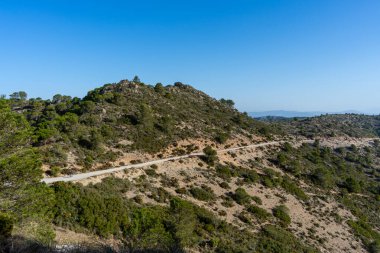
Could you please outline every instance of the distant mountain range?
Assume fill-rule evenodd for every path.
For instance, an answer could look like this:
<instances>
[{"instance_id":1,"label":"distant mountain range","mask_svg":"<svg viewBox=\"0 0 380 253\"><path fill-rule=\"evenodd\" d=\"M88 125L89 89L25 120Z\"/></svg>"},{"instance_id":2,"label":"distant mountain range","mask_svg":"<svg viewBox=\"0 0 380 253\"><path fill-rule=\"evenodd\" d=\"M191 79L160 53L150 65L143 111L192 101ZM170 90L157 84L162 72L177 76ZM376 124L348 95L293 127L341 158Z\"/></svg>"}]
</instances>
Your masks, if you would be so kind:
<instances>
[{"instance_id":1,"label":"distant mountain range","mask_svg":"<svg viewBox=\"0 0 380 253\"><path fill-rule=\"evenodd\" d=\"M363 112L354 110L350 110L338 112L327 112L317 111L305 112L295 111L277 110L274 110L270 111L252 112L248 113L251 117L256 118L272 116L275 117L283 117L287 118L298 117L311 117L318 116L324 114L344 114L348 113L363 114L367 114L371 115L379 113L371 112Z\"/></svg>"}]
</instances>

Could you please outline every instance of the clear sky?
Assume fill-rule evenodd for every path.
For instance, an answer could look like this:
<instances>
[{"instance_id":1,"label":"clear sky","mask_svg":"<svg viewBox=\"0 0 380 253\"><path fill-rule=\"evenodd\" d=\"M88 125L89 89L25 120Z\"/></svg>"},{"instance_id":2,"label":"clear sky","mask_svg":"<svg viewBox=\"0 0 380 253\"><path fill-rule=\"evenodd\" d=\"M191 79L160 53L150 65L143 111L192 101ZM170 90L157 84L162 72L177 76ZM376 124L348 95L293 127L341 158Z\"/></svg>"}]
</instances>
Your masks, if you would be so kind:
<instances>
[{"instance_id":1,"label":"clear sky","mask_svg":"<svg viewBox=\"0 0 380 253\"><path fill-rule=\"evenodd\" d=\"M336 111L352 109L364 111L373 110L380 112L380 0L179 0L175 1L163 0L150 1L146 0L121 1L111 0L0 0L0 94L9 94L14 91L24 90L32 97L50 98L56 93L82 97L87 91L103 84L131 78L136 74L146 83L154 84L158 82L169 84L178 81L189 84L217 98L230 98L234 100L238 108L245 111L278 110L276 109L307 111L313 110Z\"/></svg>"}]
</instances>

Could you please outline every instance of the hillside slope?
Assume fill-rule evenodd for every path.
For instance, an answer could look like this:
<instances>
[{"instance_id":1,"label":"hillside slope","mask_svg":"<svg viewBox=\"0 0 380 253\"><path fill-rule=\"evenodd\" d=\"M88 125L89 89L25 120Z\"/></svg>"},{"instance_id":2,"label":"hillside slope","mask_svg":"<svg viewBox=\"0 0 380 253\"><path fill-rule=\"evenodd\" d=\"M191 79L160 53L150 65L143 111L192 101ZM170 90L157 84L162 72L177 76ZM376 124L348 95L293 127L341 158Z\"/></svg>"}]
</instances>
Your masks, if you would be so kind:
<instances>
[{"instance_id":1,"label":"hillside slope","mask_svg":"<svg viewBox=\"0 0 380 253\"><path fill-rule=\"evenodd\" d=\"M223 144L228 138L239 135L250 138L254 135L267 135L270 131L268 125L254 120L233 108L233 102L229 100L216 100L190 86L179 83L165 87L158 83L155 87L138 82L132 82L125 80L114 84L109 84L91 91L82 99L59 95L54 96L52 100L31 99L26 101L10 100L13 109L24 114L34 129L35 140L32 144L39 148L43 154L43 161L47 168L64 168L63 173L74 173L75 169L87 170L114 161L125 153L136 151L155 153L170 145L175 145L179 141L189 139L211 140Z\"/></svg>"},{"instance_id":2,"label":"hillside slope","mask_svg":"<svg viewBox=\"0 0 380 253\"><path fill-rule=\"evenodd\" d=\"M358 115L338 115L324 116L305 121L287 121L279 123L263 123L252 119L233 108L233 102L229 100L216 100L189 86L180 83L164 87L158 84L154 87L138 82L125 81L109 84L89 92L83 99L57 95L52 100L26 99L24 95L0 101L0 252L63 252L59 247L67 247L66 252L274 252L294 253L316 252L331 253L378 252L380 245L380 141L377 137L378 118ZM42 177L68 176L68 174L151 161L201 151L201 153L146 166L129 166L127 170L84 179L73 183L59 182L49 185L40 182ZM230 149L227 153L215 151L257 143L243 149Z\"/></svg>"}]
</instances>

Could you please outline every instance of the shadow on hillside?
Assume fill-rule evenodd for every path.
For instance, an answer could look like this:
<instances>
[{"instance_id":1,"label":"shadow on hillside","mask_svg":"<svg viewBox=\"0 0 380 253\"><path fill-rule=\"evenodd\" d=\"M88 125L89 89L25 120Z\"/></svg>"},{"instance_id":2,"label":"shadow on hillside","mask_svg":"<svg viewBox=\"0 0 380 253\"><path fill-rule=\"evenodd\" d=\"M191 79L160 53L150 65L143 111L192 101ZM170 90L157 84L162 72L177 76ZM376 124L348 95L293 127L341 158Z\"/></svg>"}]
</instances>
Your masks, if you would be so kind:
<instances>
[{"instance_id":1,"label":"shadow on hillside","mask_svg":"<svg viewBox=\"0 0 380 253\"><path fill-rule=\"evenodd\" d=\"M108 246L104 245L69 245L56 247L54 246L47 246L35 241L30 240L22 237L14 237L7 240L0 240L0 253L144 253L183 253L185 252L181 249L162 250L152 249L136 249L132 250L128 249L122 249L116 250Z\"/></svg>"}]
</instances>

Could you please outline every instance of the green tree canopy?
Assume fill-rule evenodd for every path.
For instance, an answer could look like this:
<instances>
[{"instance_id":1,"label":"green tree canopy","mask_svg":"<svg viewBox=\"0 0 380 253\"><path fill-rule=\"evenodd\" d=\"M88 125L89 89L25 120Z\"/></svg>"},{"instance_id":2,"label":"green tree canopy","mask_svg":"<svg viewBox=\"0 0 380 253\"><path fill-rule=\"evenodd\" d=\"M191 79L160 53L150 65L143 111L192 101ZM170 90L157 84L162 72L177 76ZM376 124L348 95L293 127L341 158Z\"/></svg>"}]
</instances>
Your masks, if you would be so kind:
<instances>
[{"instance_id":1,"label":"green tree canopy","mask_svg":"<svg viewBox=\"0 0 380 253\"><path fill-rule=\"evenodd\" d=\"M21 100L23 101L27 99L27 93L24 91L18 91L20 92L15 92L9 95L11 99L17 100Z\"/></svg>"},{"instance_id":2,"label":"green tree canopy","mask_svg":"<svg viewBox=\"0 0 380 253\"><path fill-rule=\"evenodd\" d=\"M40 156L30 145L32 138L31 128L23 115L11 111L4 102L0 101L0 213L6 214L12 217L17 222L21 222L26 219L40 217L49 218L47 214L52 202L52 195L46 185L40 182L42 175Z\"/></svg>"}]
</instances>

